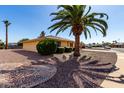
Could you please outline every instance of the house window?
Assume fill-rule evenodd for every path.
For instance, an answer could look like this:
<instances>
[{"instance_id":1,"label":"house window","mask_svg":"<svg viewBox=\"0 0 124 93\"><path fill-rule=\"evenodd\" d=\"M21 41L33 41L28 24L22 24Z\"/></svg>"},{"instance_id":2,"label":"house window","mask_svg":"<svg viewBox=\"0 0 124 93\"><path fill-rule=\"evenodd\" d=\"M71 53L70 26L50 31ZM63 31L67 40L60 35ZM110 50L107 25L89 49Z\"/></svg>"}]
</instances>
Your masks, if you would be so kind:
<instances>
[{"instance_id":1,"label":"house window","mask_svg":"<svg viewBox=\"0 0 124 93\"><path fill-rule=\"evenodd\" d=\"M59 40L57 43L57 47L61 47L61 42Z\"/></svg>"}]
</instances>

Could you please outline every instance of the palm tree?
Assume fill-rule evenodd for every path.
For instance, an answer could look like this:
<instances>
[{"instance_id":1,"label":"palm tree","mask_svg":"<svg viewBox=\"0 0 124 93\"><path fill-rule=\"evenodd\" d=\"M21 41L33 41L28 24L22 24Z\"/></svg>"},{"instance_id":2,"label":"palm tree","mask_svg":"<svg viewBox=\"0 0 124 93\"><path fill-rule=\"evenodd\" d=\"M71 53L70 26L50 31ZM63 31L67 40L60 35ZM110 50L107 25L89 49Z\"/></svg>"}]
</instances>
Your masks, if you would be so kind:
<instances>
[{"instance_id":1,"label":"palm tree","mask_svg":"<svg viewBox=\"0 0 124 93\"><path fill-rule=\"evenodd\" d=\"M7 20L2 21L4 22L6 29L6 44L5 49L8 49L8 27L11 23Z\"/></svg>"},{"instance_id":2,"label":"palm tree","mask_svg":"<svg viewBox=\"0 0 124 93\"><path fill-rule=\"evenodd\" d=\"M88 11L86 8L86 5L59 5L58 8L59 10L50 14L54 16L54 18L50 21L55 21L55 23L47 29L50 29L51 31L49 32L55 31L53 30L57 30L56 36L57 35L61 32L65 31L66 29L70 27L71 29L69 36L70 34L71 36L72 32L75 37L75 47L74 56L80 56L80 51L79 47L80 41L80 36L83 32L85 37L87 40L87 36L88 34L91 39L91 34L90 32L92 28L96 33L97 35L97 31L99 31L104 35L102 36L106 36L106 31L108 27L106 20L107 18L108 20L108 15L104 13L98 13L94 12L90 13L91 9L91 6L88 7ZM106 19L103 18L106 17Z\"/></svg>"}]
</instances>

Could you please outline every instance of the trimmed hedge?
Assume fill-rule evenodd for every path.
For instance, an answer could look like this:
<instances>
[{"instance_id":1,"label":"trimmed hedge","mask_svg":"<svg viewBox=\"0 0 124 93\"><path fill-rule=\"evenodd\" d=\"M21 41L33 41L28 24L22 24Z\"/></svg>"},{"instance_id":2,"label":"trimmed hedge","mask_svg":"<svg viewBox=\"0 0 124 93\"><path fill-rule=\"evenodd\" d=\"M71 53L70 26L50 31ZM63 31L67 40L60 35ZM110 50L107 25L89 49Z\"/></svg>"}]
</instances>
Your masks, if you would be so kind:
<instances>
[{"instance_id":1,"label":"trimmed hedge","mask_svg":"<svg viewBox=\"0 0 124 93\"><path fill-rule=\"evenodd\" d=\"M51 39L45 39L44 41L40 41L37 45L36 47L39 54L44 55L49 55L55 53L57 49L57 44L55 40Z\"/></svg>"},{"instance_id":2,"label":"trimmed hedge","mask_svg":"<svg viewBox=\"0 0 124 93\"><path fill-rule=\"evenodd\" d=\"M72 50L74 49L70 48L65 47L65 52L68 53L72 52Z\"/></svg>"},{"instance_id":3,"label":"trimmed hedge","mask_svg":"<svg viewBox=\"0 0 124 93\"><path fill-rule=\"evenodd\" d=\"M65 48L63 47L58 47L56 53L64 53L65 52Z\"/></svg>"}]
</instances>

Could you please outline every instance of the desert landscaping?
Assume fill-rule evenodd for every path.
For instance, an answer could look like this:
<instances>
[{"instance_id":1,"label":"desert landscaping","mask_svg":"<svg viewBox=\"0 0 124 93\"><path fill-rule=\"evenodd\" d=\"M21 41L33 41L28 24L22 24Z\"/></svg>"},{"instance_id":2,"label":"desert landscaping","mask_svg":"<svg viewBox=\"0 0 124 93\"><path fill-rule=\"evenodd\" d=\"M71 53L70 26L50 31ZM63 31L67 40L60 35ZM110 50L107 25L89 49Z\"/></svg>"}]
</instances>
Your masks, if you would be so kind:
<instances>
[{"instance_id":1,"label":"desert landscaping","mask_svg":"<svg viewBox=\"0 0 124 93\"><path fill-rule=\"evenodd\" d=\"M11 50L0 50L0 74L0 87L49 87L47 88L54 87L52 88L59 87L118 87L122 87L123 83L119 80L122 79L123 81L123 76L122 78L120 77L119 79L119 75L121 76L121 74L117 74L118 73L122 73L123 69L123 62L120 66L119 64L123 57L122 58L122 53L117 53L117 54L111 50L110 51L106 51L92 50L85 49L81 51L82 55L81 57L77 59L78 58L73 57L72 53L56 54L49 56L42 56L34 52L27 51L21 49L13 50L9 49ZM77 62L81 63L80 64L79 66L76 62ZM5 55L9 55L10 56L5 56ZM110 86L109 82L110 83L112 84ZM117 86L113 85L117 84Z\"/></svg>"},{"instance_id":2,"label":"desert landscaping","mask_svg":"<svg viewBox=\"0 0 124 93\"><path fill-rule=\"evenodd\" d=\"M0 18L1 22L0 41L0 88L124 88L124 62L123 64L124 56L124 45L123 32L121 27L123 27L122 23L118 22L119 18L121 20L123 19L123 15L122 11L117 11L123 8L119 6L116 8L113 6L74 5L64 5L44 6L0 6L1 10ZM118 16L113 16L115 11L117 12ZM112 11L108 11L109 8ZM118 23L120 24L114 24Z\"/></svg>"}]
</instances>

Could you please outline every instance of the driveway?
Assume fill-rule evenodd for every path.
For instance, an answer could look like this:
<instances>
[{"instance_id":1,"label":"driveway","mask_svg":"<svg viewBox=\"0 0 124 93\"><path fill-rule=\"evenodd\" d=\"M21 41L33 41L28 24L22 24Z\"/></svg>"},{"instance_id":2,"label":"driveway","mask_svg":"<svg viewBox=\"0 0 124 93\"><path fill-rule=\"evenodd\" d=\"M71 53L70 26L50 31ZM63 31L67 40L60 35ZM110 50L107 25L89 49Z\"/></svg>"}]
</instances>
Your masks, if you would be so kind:
<instances>
[{"instance_id":1,"label":"driveway","mask_svg":"<svg viewBox=\"0 0 124 93\"><path fill-rule=\"evenodd\" d=\"M117 55L117 61L115 65L116 69L110 73L108 77L105 79L101 85L102 87L109 88L124 88L124 48L114 48L110 50L99 50L85 49L87 51L95 51L110 52L115 52Z\"/></svg>"},{"instance_id":2,"label":"driveway","mask_svg":"<svg viewBox=\"0 0 124 93\"><path fill-rule=\"evenodd\" d=\"M118 56L117 61L115 65L118 69L115 71L109 74L109 75L111 78L112 79L108 79L104 80L104 82L102 84L103 87L110 88L124 88L124 49L123 48L119 49L120 48L116 49L112 49L112 51L116 52L117 56Z\"/></svg>"},{"instance_id":3,"label":"driveway","mask_svg":"<svg viewBox=\"0 0 124 93\"><path fill-rule=\"evenodd\" d=\"M20 49L15 49L11 50L7 49L9 50L0 50L0 87L31 87L38 84L39 83L41 83L51 78L56 72L56 68L54 66L50 65L46 65L45 62L49 62L50 60L50 56L46 56L44 57L38 54L38 53L27 51Z\"/></svg>"}]
</instances>

